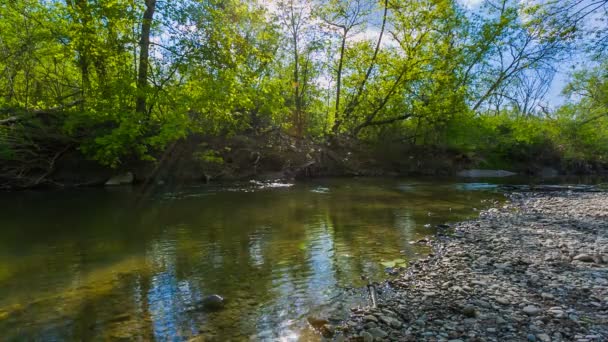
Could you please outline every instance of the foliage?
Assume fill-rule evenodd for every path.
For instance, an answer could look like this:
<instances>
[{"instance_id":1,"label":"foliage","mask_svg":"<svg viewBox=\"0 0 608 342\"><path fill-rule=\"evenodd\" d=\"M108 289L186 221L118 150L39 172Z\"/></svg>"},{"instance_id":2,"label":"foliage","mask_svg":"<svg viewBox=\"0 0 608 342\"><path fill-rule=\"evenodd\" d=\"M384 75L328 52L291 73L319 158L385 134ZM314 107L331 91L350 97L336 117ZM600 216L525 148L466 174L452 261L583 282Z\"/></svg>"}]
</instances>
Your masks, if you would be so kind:
<instances>
[{"instance_id":1,"label":"foliage","mask_svg":"<svg viewBox=\"0 0 608 342\"><path fill-rule=\"evenodd\" d=\"M517 160L549 149L565 158L606 161L608 141L606 64L599 53L592 54L599 67L576 74L565 91L572 97L569 103L552 111L545 98L557 64L581 39L576 21L596 16L607 4L602 0L593 8L564 7L558 0L541 3L506 0L485 0L475 12L455 0L413 0L393 1L353 0L279 0L275 2L223 0L154 1L150 0L68 0L62 1L2 0L0 8L0 160L14 160L31 153L50 163L63 148L76 147L91 159L115 167L130 159L154 160L169 144L192 135L228 137L242 134L261 135L279 131L297 139L337 142L344 138L375 143L389 138L405 144L442 146L487 155L497 160ZM601 46L606 32L601 26L590 44ZM201 156L213 164L214 153Z\"/></svg>"}]
</instances>

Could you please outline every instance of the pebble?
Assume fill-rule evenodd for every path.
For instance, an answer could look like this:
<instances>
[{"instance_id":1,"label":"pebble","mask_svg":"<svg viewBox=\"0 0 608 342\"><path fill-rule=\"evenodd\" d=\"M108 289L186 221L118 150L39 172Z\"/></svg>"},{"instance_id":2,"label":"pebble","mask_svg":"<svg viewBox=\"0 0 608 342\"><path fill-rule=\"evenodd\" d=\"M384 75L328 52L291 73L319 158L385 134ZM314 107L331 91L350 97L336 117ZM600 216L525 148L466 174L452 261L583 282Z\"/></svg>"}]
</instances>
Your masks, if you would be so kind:
<instances>
[{"instance_id":1,"label":"pebble","mask_svg":"<svg viewBox=\"0 0 608 342\"><path fill-rule=\"evenodd\" d=\"M380 340L431 341L530 341L534 342L597 341L608 341L608 268L603 267L603 258L608 256L608 193L550 191L542 192L511 193L507 203L498 208L480 212L480 218L452 225L455 234L450 237L426 238L423 242L433 248L433 257L420 262L413 262L385 285L393 289L389 293L379 295L380 309L364 308L352 312L343 331L347 341L356 336L366 341Z\"/></svg>"},{"instance_id":2,"label":"pebble","mask_svg":"<svg viewBox=\"0 0 608 342\"><path fill-rule=\"evenodd\" d=\"M379 328L374 328L367 331L375 338L384 338L388 336L388 333L387 333L383 330Z\"/></svg>"},{"instance_id":3,"label":"pebble","mask_svg":"<svg viewBox=\"0 0 608 342\"><path fill-rule=\"evenodd\" d=\"M363 317L363 320L366 321L370 321L376 323L378 322L378 320L375 316L371 315L367 315Z\"/></svg>"},{"instance_id":4,"label":"pebble","mask_svg":"<svg viewBox=\"0 0 608 342\"><path fill-rule=\"evenodd\" d=\"M541 310L541 309L535 306L529 305L523 308L523 312L530 316L538 314Z\"/></svg>"},{"instance_id":5,"label":"pebble","mask_svg":"<svg viewBox=\"0 0 608 342\"><path fill-rule=\"evenodd\" d=\"M573 259L574 260L585 262L594 262L594 258L591 256L587 254L578 254L580 255L576 255Z\"/></svg>"},{"instance_id":6,"label":"pebble","mask_svg":"<svg viewBox=\"0 0 608 342\"><path fill-rule=\"evenodd\" d=\"M468 306L463 309L463 314L467 317L472 318L476 317L477 313L475 307L471 306Z\"/></svg>"},{"instance_id":7,"label":"pebble","mask_svg":"<svg viewBox=\"0 0 608 342\"><path fill-rule=\"evenodd\" d=\"M510 302L507 298L503 297L499 297L497 298L496 299L496 300L499 304L506 305L510 304Z\"/></svg>"}]
</instances>

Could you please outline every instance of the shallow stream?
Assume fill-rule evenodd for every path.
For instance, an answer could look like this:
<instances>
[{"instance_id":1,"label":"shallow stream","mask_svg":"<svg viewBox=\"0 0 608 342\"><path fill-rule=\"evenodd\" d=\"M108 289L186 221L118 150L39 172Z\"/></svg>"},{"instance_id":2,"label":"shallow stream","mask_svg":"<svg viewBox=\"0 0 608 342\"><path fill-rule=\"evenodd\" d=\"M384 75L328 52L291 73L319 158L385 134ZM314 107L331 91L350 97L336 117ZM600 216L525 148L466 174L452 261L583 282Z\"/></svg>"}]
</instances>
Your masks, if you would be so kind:
<instances>
[{"instance_id":1,"label":"shallow stream","mask_svg":"<svg viewBox=\"0 0 608 342\"><path fill-rule=\"evenodd\" d=\"M319 337L306 324L308 316L340 318L351 306L367 304L367 295L360 288L368 283L362 276L376 282L390 277L387 272L429 252L411 242L433 234L436 225L475 216L477 211L504 197L491 184L389 179L334 179L294 183L248 183L241 186L206 186L146 191L137 187L10 193L0 194L0 340L184 340L201 335L210 340L313 340ZM197 303L209 294L219 294L227 300L224 310L213 312L202 311Z\"/></svg>"}]
</instances>

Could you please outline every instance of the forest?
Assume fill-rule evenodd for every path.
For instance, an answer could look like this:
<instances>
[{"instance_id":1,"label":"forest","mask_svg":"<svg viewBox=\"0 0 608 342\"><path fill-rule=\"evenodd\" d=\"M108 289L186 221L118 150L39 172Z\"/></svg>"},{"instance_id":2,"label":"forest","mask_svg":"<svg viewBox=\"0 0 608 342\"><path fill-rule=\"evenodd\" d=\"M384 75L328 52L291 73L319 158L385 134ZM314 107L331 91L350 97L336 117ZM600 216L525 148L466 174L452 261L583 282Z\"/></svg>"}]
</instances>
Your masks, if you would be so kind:
<instances>
[{"instance_id":1,"label":"forest","mask_svg":"<svg viewBox=\"0 0 608 342\"><path fill-rule=\"evenodd\" d=\"M266 174L305 175L448 174L465 167L502 168L532 174L547 166L565 173L600 173L608 171L608 1L604 0L468 0L183 0L0 0L0 189L89 184L104 182L108 175L130 170L138 181L157 180L172 176L195 180L231 179ZM562 95L551 94L557 86Z\"/></svg>"}]
</instances>

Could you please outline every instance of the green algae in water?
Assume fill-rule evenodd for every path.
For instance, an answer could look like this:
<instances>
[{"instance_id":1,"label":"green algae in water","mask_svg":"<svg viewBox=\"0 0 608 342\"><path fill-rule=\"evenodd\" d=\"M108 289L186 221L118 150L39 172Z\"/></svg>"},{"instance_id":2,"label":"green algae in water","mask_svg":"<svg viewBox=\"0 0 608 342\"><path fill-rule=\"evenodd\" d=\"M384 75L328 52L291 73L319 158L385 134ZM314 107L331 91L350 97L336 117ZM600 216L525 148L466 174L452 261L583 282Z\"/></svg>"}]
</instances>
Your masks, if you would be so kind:
<instances>
[{"instance_id":1,"label":"green algae in water","mask_svg":"<svg viewBox=\"0 0 608 342\"><path fill-rule=\"evenodd\" d=\"M381 262L380 264L385 267L388 268L398 267L402 267L406 266L407 262L406 260L401 258L398 258L393 260Z\"/></svg>"}]
</instances>

